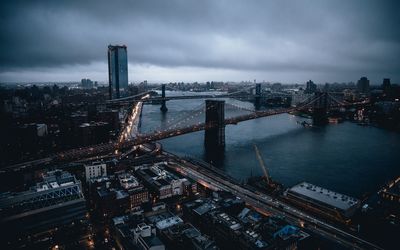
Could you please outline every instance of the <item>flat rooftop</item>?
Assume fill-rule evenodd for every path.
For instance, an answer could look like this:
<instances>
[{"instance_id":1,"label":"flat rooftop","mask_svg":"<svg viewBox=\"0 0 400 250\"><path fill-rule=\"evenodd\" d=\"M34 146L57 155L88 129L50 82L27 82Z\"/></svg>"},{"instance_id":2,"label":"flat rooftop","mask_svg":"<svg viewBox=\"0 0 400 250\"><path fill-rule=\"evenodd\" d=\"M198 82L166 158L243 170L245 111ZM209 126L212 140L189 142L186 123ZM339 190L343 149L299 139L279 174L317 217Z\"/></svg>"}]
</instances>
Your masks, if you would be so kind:
<instances>
[{"instance_id":1,"label":"flat rooftop","mask_svg":"<svg viewBox=\"0 0 400 250\"><path fill-rule=\"evenodd\" d=\"M156 223L156 227L160 230L163 230L174 225L178 224L183 223L183 221L180 217L174 216L169 218L168 218L164 220L160 221Z\"/></svg>"},{"instance_id":2,"label":"flat rooftop","mask_svg":"<svg viewBox=\"0 0 400 250\"><path fill-rule=\"evenodd\" d=\"M236 230L241 228L241 224L237 222L234 218L225 213L221 213L216 216L224 223L224 224L233 230Z\"/></svg>"},{"instance_id":3,"label":"flat rooftop","mask_svg":"<svg viewBox=\"0 0 400 250\"><path fill-rule=\"evenodd\" d=\"M216 206L211 203L205 202L207 203L205 203L194 209L194 212L198 214L198 215L202 215L216 208Z\"/></svg>"},{"instance_id":4,"label":"flat rooftop","mask_svg":"<svg viewBox=\"0 0 400 250\"><path fill-rule=\"evenodd\" d=\"M343 210L347 210L357 204L359 200L352 197L329 190L306 182L301 183L296 185L292 187L289 191L293 194L297 194L312 200Z\"/></svg>"},{"instance_id":5,"label":"flat rooftop","mask_svg":"<svg viewBox=\"0 0 400 250\"><path fill-rule=\"evenodd\" d=\"M162 179L156 179L158 180L154 180L153 184L154 182L154 186L155 185L158 187L166 186L170 185L170 182L166 181L168 180Z\"/></svg>"},{"instance_id":6,"label":"flat rooftop","mask_svg":"<svg viewBox=\"0 0 400 250\"><path fill-rule=\"evenodd\" d=\"M143 237L143 239L146 243L149 248L149 249L154 247L155 248L161 246L163 246L163 244L160 239L156 236L151 236L149 237Z\"/></svg>"},{"instance_id":7,"label":"flat rooftop","mask_svg":"<svg viewBox=\"0 0 400 250\"><path fill-rule=\"evenodd\" d=\"M81 183L73 175L68 172L59 170L53 170L55 171L50 171L44 174L42 178L42 181L38 182L28 190L20 192L10 192L4 193L0 195L0 199L7 199L19 196L22 197L31 194L38 193L44 191L50 191L54 189L67 187Z\"/></svg>"}]
</instances>

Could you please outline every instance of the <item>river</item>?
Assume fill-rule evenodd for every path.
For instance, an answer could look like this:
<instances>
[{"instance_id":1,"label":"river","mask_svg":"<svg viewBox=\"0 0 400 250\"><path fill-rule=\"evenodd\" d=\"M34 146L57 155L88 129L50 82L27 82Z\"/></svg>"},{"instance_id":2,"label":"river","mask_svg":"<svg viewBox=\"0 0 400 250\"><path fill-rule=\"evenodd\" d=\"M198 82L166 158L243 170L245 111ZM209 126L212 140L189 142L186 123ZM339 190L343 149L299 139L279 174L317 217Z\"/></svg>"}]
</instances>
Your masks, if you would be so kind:
<instances>
[{"instance_id":1,"label":"river","mask_svg":"<svg viewBox=\"0 0 400 250\"><path fill-rule=\"evenodd\" d=\"M321 127L307 128L297 123L305 119L287 114L282 114L243 122L236 125L230 125L226 127L226 145L224 151L216 153L211 149L207 150L204 146L204 131L197 132L166 139L161 141L165 150L183 156L189 156L210 162L230 175L240 180L244 180L252 175L261 175L262 171L256 158L253 143L258 146L270 174L272 178L288 187L292 186L300 182L305 181L339 192L357 197L369 192L375 192L382 184L400 174L399 158L400 150L400 133L367 126L361 126L348 122ZM164 115L160 110L160 105L144 105L142 117L141 132L147 132L170 126L185 117L190 117L179 124L192 124L196 122L204 121L204 112L191 112L204 104L204 99L167 101L168 111ZM228 104L244 106L251 109L254 105L231 99L225 99ZM245 112L226 106L225 117L241 114ZM167 95L194 94L179 92L167 92Z\"/></svg>"}]
</instances>

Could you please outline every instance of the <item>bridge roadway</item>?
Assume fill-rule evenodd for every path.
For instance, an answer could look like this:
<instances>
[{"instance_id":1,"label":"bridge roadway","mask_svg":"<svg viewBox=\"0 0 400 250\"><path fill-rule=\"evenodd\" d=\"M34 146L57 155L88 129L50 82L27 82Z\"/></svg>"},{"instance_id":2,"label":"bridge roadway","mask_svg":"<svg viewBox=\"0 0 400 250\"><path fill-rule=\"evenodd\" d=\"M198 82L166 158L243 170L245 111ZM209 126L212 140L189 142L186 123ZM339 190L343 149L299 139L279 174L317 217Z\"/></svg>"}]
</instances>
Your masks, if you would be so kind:
<instances>
[{"instance_id":1,"label":"bridge roadway","mask_svg":"<svg viewBox=\"0 0 400 250\"><path fill-rule=\"evenodd\" d=\"M163 131L157 131L146 134L142 134L130 140L127 140L121 143L110 142L83 148L75 149L63 152L60 153L54 156L54 160L65 161L70 161L96 154L96 155L103 154L115 151L116 154L120 150L127 149L140 144L156 141L176 136L199 131L209 129L211 129L218 126L215 124L197 123L199 124L196 124L180 128L176 128ZM225 125L236 124L243 121L274 115L290 112L296 109L294 107L289 109L284 109L277 111L264 111L256 112L232 118L225 119Z\"/></svg>"},{"instance_id":2,"label":"bridge roadway","mask_svg":"<svg viewBox=\"0 0 400 250\"><path fill-rule=\"evenodd\" d=\"M107 100L106 103L112 103L114 102L129 101L127 100L136 101L143 99L141 98L149 94L151 94L152 91L146 91L139 94L125 97L123 97L116 99Z\"/></svg>"},{"instance_id":3,"label":"bridge roadway","mask_svg":"<svg viewBox=\"0 0 400 250\"><path fill-rule=\"evenodd\" d=\"M156 131L146 134L142 134L131 140L126 140L121 143L117 142L110 142L79 148L69 150L55 154L45 158L8 166L0 169L0 173L24 170L40 165L50 164L56 162L62 162L80 160L96 155L100 157L105 155L118 154L120 150L124 150L140 144L156 141L176 136L199 131L217 127L217 124L198 123L196 124L180 128L176 128L163 131ZM298 107L275 110L258 111L235 117L225 119L225 125L236 124L244 121L275 115L292 112L298 110ZM348 106L356 106L370 104L367 102L348 104ZM344 104L339 107L345 106Z\"/></svg>"},{"instance_id":4,"label":"bridge roadway","mask_svg":"<svg viewBox=\"0 0 400 250\"><path fill-rule=\"evenodd\" d=\"M381 249L380 247L345 231L299 210L267 195L256 191L252 191L246 188L241 184L234 181L230 178L216 174L211 171L193 164L170 153L164 152L164 153L169 159L173 160L169 166L174 170L197 181L201 184L213 190L222 190L230 192L234 194L243 200L249 205L253 207L262 214L268 215L272 214L284 216L287 221L300 227L303 227L314 233L351 249ZM179 162L180 164L174 164L174 162Z\"/></svg>"},{"instance_id":5,"label":"bridge roadway","mask_svg":"<svg viewBox=\"0 0 400 250\"><path fill-rule=\"evenodd\" d=\"M132 109L130 113L128 111L128 114L127 121L123 127L123 129L120 134L119 139L119 143L121 143L126 140L129 139L136 137L139 133L139 126L143 108L143 100L144 100L150 97L150 94L145 94L147 95L142 96L140 100L134 103Z\"/></svg>"}]
</instances>

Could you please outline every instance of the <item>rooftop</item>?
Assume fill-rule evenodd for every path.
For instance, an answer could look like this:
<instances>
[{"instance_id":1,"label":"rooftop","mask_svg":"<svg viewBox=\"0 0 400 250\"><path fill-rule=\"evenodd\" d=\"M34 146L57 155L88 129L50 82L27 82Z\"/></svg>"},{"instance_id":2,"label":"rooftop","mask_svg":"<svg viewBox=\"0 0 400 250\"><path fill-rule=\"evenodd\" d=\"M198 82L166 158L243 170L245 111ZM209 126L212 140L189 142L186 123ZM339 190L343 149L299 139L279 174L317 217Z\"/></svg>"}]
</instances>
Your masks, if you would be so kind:
<instances>
[{"instance_id":1,"label":"rooftop","mask_svg":"<svg viewBox=\"0 0 400 250\"><path fill-rule=\"evenodd\" d=\"M163 246L163 244L157 236L152 236L148 237L143 237L143 239L146 243L146 244L149 248L149 249L153 247L159 246Z\"/></svg>"},{"instance_id":2,"label":"rooftop","mask_svg":"<svg viewBox=\"0 0 400 250\"><path fill-rule=\"evenodd\" d=\"M116 193L116 199L123 199L129 196L129 195L126 191L122 190L117 190Z\"/></svg>"},{"instance_id":3,"label":"rooftop","mask_svg":"<svg viewBox=\"0 0 400 250\"><path fill-rule=\"evenodd\" d=\"M205 203L201 205L195 209L194 208L194 212L198 214L198 215L202 215L216 208L217 207L213 204L208 202L206 203Z\"/></svg>"},{"instance_id":4,"label":"rooftop","mask_svg":"<svg viewBox=\"0 0 400 250\"><path fill-rule=\"evenodd\" d=\"M264 248L268 246L268 244L264 241L262 239L261 235L258 233L250 229L250 230L243 231L243 235L248 241L252 242L253 245L257 248Z\"/></svg>"},{"instance_id":5,"label":"rooftop","mask_svg":"<svg viewBox=\"0 0 400 250\"><path fill-rule=\"evenodd\" d=\"M286 225L278 231L274 233L273 238L279 237L284 240L286 240L292 237L296 237L300 239L301 240L307 238L309 235L298 228L294 226L290 225Z\"/></svg>"},{"instance_id":6,"label":"rooftop","mask_svg":"<svg viewBox=\"0 0 400 250\"><path fill-rule=\"evenodd\" d=\"M160 230L162 230L177 224L183 223L183 220L180 218L176 216L174 216L169 218L168 218L164 220L160 221L156 223L156 227Z\"/></svg>"},{"instance_id":7,"label":"rooftop","mask_svg":"<svg viewBox=\"0 0 400 250\"><path fill-rule=\"evenodd\" d=\"M166 186L170 185L170 182L166 181L168 180L163 179L160 179L156 180L153 182L157 187Z\"/></svg>"},{"instance_id":8,"label":"rooftop","mask_svg":"<svg viewBox=\"0 0 400 250\"><path fill-rule=\"evenodd\" d=\"M58 170L49 171L42 175L42 181L37 183L28 190L21 192L8 192L0 195L0 212L7 210L8 212L15 213L34 209L29 204L35 204L35 208L40 208L49 206L55 203L59 204L72 199L84 199L82 192L81 193L80 181L75 178L75 176L66 171ZM55 194L57 194L57 200L51 197Z\"/></svg>"},{"instance_id":9,"label":"rooftop","mask_svg":"<svg viewBox=\"0 0 400 250\"><path fill-rule=\"evenodd\" d=\"M113 192L112 192L109 190L104 188L100 188L100 186L97 190L97 193L99 197L103 198L109 196L111 196Z\"/></svg>"},{"instance_id":10,"label":"rooftop","mask_svg":"<svg viewBox=\"0 0 400 250\"><path fill-rule=\"evenodd\" d=\"M182 233L183 234L188 238L194 238L200 236L201 234L197 229L192 226L193 227L190 227L184 230Z\"/></svg>"},{"instance_id":11,"label":"rooftop","mask_svg":"<svg viewBox=\"0 0 400 250\"><path fill-rule=\"evenodd\" d=\"M303 196L308 198L328 205L334 207L338 208L342 210L346 210L350 208L359 203L359 200L352 197L329 190L306 182L303 182L290 188L289 192Z\"/></svg>"},{"instance_id":12,"label":"rooftop","mask_svg":"<svg viewBox=\"0 0 400 250\"><path fill-rule=\"evenodd\" d=\"M138 180L131 174L129 173L124 173L119 175L118 174L118 178L121 186L122 187L126 189L129 189L135 187L137 187L139 184Z\"/></svg>"},{"instance_id":13,"label":"rooftop","mask_svg":"<svg viewBox=\"0 0 400 250\"><path fill-rule=\"evenodd\" d=\"M164 212L155 214L155 215L148 216L146 217L149 222L155 224L166 219L173 217L173 214L167 211ZM165 203L161 203L161 204L165 206Z\"/></svg>"},{"instance_id":14,"label":"rooftop","mask_svg":"<svg viewBox=\"0 0 400 250\"><path fill-rule=\"evenodd\" d=\"M237 230L241 228L241 224L237 222L234 218L225 213L221 213L217 215L220 220L227 226L233 230Z\"/></svg>"}]
</instances>

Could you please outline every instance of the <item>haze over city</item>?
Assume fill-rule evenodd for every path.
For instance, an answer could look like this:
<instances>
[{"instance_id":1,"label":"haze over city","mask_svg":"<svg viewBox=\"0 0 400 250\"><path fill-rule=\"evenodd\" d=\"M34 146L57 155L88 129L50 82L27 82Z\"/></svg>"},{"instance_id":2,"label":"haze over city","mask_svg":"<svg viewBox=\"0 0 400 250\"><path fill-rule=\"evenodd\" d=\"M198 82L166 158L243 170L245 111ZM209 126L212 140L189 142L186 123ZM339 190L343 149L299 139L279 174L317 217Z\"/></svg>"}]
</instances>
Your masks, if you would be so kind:
<instances>
[{"instance_id":1,"label":"haze over city","mask_svg":"<svg viewBox=\"0 0 400 250\"><path fill-rule=\"evenodd\" d=\"M311 78L318 83L355 81L364 74L371 80L371 84L380 84L383 77L389 77L395 82L400 81L400 36L399 25L400 21L398 1L283 1L112 1L95 1L0 1L1 25L0 82L79 81L83 75L101 82L107 82L106 44L124 44L128 46L129 64L129 82L139 82L146 80L153 82L196 81L203 82L211 80L222 81L261 81L289 83L303 83Z\"/></svg>"}]
</instances>

